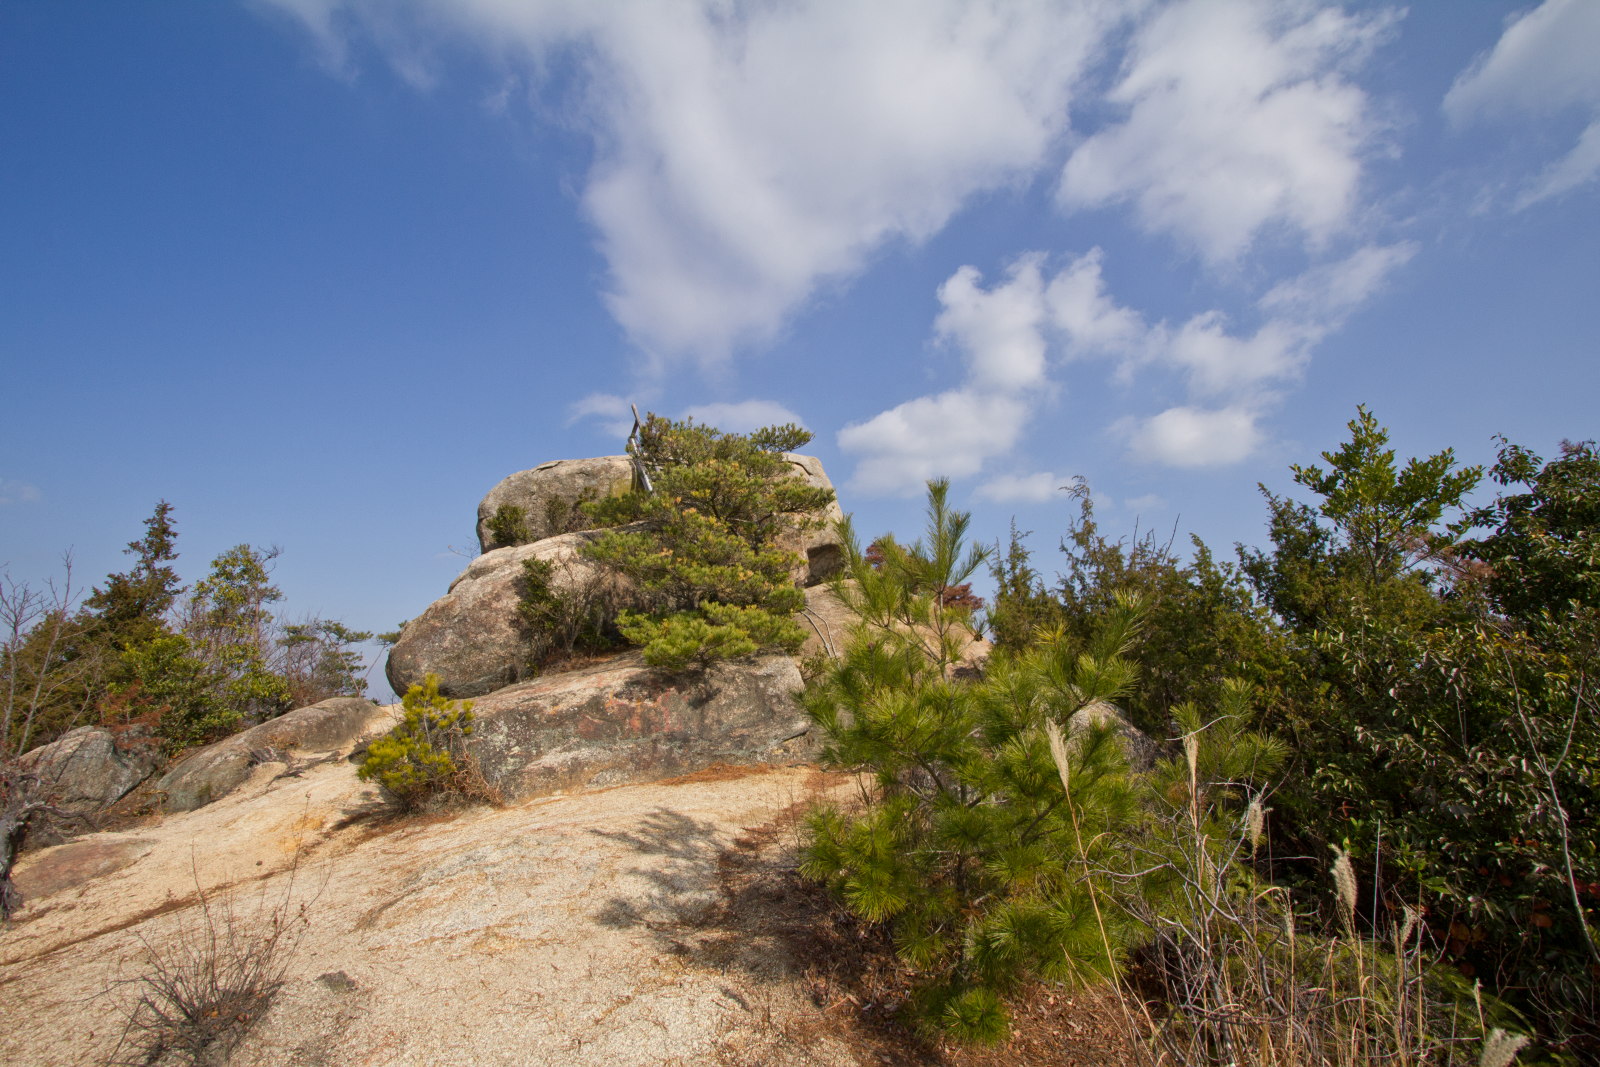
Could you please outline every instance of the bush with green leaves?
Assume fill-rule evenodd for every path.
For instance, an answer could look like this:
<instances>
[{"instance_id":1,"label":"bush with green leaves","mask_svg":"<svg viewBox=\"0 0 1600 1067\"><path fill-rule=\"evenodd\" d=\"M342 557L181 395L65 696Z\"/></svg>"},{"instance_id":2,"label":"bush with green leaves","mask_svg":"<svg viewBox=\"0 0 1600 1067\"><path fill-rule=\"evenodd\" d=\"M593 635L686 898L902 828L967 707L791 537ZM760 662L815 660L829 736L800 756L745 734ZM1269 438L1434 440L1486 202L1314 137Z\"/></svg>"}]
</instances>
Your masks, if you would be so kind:
<instances>
[{"instance_id":1,"label":"bush with green leaves","mask_svg":"<svg viewBox=\"0 0 1600 1067\"><path fill-rule=\"evenodd\" d=\"M385 735L371 742L358 770L359 779L376 781L401 809L415 809L431 799L446 794L466 795L469 791L467 779L469 757L465 745L473 730L472 701L456 702L439 694L439 677L429 673L422 684L412 685L403 698L403 719Z\"/></svg>"},{"instance_id":2,"label":"bush with green leaves","mask_svg":"<svg viewBox=\"0 0 1600 1067\"><path fill-rule=\"evenodd\" d=\"M548 560L526 559L517 581L517 617L527 645L527 668L536 673L579 654L600 652L617 644L617 590L608 575ZM558 583L557 566L564 568Z\"/></svg>"},{"instance_id":3,"label":"bush with green leaves","mask_svg":"<svg viewBox=\"0 0 1600 1067\"><path fill-rule=\"evenodd\" d=\"M527 543L533 539L527 520L526 510L519 505L501 504L486 523L490 538L486 550L515 546Z\"/></svg>"},{"instance_id":4,"label":"bush with green leaves","mask_svg":"<svg viewBox=\"0 0 1600 1067\"><path fill-rule=\"evenodd\" d=\"M692 422L667 420L651 414L641 428L636 454L650 475L653 493L637 492L588 504L586 509L597 525L614 527L583 551L591 559L610 567L629 581L644 605L619 619L619 630L643 649L646 662L669 669L683 669L765 650L794 651L803 641L804 633L789 617L805 604L792 573L801 562L797 554L777 547L783 531L808 525L833 499L832 491L814 487L793 476L781 452L802 446L811 435L793 426L763 428L748 435L726 433Z\"/></svg>"}]
</instances>

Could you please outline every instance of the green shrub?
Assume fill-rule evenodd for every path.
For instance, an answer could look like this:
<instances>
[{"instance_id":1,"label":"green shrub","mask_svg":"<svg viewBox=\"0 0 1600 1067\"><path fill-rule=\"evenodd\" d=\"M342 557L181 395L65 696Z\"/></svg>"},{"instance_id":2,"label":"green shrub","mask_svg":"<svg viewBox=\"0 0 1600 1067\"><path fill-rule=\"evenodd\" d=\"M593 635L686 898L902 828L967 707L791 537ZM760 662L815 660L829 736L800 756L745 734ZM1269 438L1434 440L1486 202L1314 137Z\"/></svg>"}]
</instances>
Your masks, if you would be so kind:
<instances>
[{"instance_id":1,"label":"green shrub","mask_svg":"<svg viewBox=\"0 0 1600 1067\"><path fill-rule=\"evenodd\" d=\"M472 703L451 701L438 693L439 677L430 673L423 684L412 685L403 698L403 720L385 735L372 741L357 773L362 780L376 780L402 809L413 809L440 794L468 795L466 738L473 732Z\"/></svg>"},{"instance_id":2,"label":"green shrub","mask_svg":"<svg viewBox=\"0 0 1600 1067\"><path fill-rule=\"evenodd\" d=\"M526 510L517 505L501 504L486 523L491 538L485 550L515 546L527 543L533 539L527 521Z\"/></svg>"},{"instance_id":3,"label":"green shrub","mask_svg":"<svg viewBox=\"0 0 1600 1067\"><path fill-rule=\"evenodd\" d=\"M983 552L962 553L967 516L946 507L947 483L930 484L929 536L907 547L880 538L881 564L870 564L846 528L845 576L853 582L835 587L863 620L842 658L829 664L803 695L804 707L825 733L825 762L871 775L877 789L863 812L824 807L813 818L801 873L828 885L851 912L867 922L886 924L916 990L909 1009L919 1025L966 1040L992 1043L1009 1029L1005 998L1028 980L1081 983L1114 974L1127 936L1102 873L1114 860L1112 833L1129 822L1133 797L1122 749L1111 727L1083 729L1065 740L1062 729L1080 707L1125 693L1133 675L1125 656L1137 628L1137 606L1131 604L1086 647L1063 641L1041 644L1024 656L992 658L981 679L950 677L959 648L971 637L969 611L939 594L963 583L983 561Z\"/></svg>"},{"instance_id":4,"label":"green shrub","mask_svg":"<svg viewBox=\"0 0 1600 1067\"><path fill-rule=\"evenodd\" d=\"M563 589L559 592L554 583L557 565L549 560L527 559L523 563L517 586L518 600L518 618L527 642L527 667L537 672L581 652L597 652L614 646L619 638L614 620L617 598L608 577L584 570L567 573Z\"/></svg>"},{"instance_id":5,"label":"green shrub","mask_svg":"<svg viewBox=\"0 0 1600 1067\"><path fill-rule=\"evenodd\" d=\"M794 585L793 572L802 562L797 553L781 550L776 543L783 531L818 521L810 517L833 501L833 493L793 477L780 451L803 446L810 434L793 426L760 429L751 435L725 434L713 428L649 416L641 429L637 456L651 474L654 493L635 492L586 505L598 525L636 524L630 529L612 529L584 550L588 557L613 569L630 582L645 610L626 613L618 627L629 640L646 647L646 661L670 669L684 669L766 650L795 651L804 637L789 617L804 605L804 594Z\"/></svg>"},{"instance_id":6,"label":"green shrub","mask_svg":"<svg viewBox=\"0 0 1600 1067\"><path fill-rule=\"evenodd\" d=\"M618 628L629 641L642 647L646 664L674 671L707 666L714 662L751 655L763 649L773 649L791 653L798 650L806 636L793 620L756 607L708 603L700 604L699 610L658 617L623 611L618 618Z\"/></svg>"}]
</instances>

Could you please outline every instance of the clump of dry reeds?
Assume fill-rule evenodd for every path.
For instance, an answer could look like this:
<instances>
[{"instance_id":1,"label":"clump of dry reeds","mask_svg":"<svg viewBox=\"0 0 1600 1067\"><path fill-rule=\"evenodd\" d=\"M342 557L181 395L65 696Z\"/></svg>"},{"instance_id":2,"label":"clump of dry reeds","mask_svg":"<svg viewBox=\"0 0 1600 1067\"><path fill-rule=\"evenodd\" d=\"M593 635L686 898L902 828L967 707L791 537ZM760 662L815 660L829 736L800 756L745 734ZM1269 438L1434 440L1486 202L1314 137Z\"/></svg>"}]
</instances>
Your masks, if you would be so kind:
<instances>
[{"instance_id":1,"label":"clump of dry reeds","mask_svg":"<svg viewBox=\"0 0 1600 1067\"><path fill-rule=\"evenodd\" d=\"M1332 932L1314 933L1314 922L1296 922L1295 903L1286 889L1261 881L1249 862L1263 844L1267 810L1262 792L1226 750L1251 741L1223 716L1202 728L1196 715L1191 717L1181 755L1156 768L1148 782L1148 822L1130 846L1137 873L1122 876L1136 889L1124 903L1145 933L1144 946L1127 981L1126 1024L1144 1036L1155 1064L1251 1067L1408 1065L1502 1067L1513 1062L1528 1038L1490 1028L1483 1000L1452 971L1435 965L1425 926L1411 907L1383 936L1365 936L1357 929L1357 878L1348 853L1336 848L1330 872L1339 923Z\"/></svg>"}]
</instances>

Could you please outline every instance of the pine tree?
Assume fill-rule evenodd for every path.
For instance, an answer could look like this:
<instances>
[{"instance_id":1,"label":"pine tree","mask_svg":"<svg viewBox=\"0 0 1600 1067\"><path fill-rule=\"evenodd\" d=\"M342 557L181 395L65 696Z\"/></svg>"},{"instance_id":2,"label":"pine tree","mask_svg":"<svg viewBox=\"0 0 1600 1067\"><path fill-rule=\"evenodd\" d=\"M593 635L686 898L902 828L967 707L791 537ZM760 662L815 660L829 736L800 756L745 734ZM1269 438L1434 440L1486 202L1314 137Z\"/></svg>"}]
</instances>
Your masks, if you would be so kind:
<instances>
[{"instance_id":1,"label":"pine tree","mask_svg":"<svg viewBox=\"0 0 1600 1067\"><path fill-rule=\"evenodd\" d=\"M167 633L165 619L182 591L176 572L170 564L177 559L175 526L172 519L173 505L162 499L145 522L146 532L143 538L129 543L125 552L138 558L136 564L129 572L109 574L103 587L97 588L84 604L96 618L96 630L104 635L114 649L121 651Z\"/></svg>"},{"instance_id":2,"label":"pine tree","mask_svg":"<svg viewBox=\"0 0 1600 1067\"><path fill-rule=\"evenodd\" d=\"M845 526L846 570L835 589L862 619L843 657L810 684L802 701L827 738L825 762L871 775L877 789L864 813L825 807L813 817L802 872L829 885L852 912L867 922L889 924L900 959L918 980L912 1011L923 1025L969 1040L998 1041L1009 1027L1004 997L1032 977L1071 984L1114 973L1126 933L1100 870L1109 866L1109 832L1128 823L1133 796L1121 747L1110 728L1068 726L1078 709L1126 693L1136 672L1125 656L1137 632L1139 605L1127 602L1087 647L1050 639L1015 657L993 656L980 679L958 678L951 669L971 631L970 612L938 594L965 581L987 555L964 547L968 516L947 506L948 483L929 485L929 526L923 538L907 547L882 537L880 566L870 564Z\"/></svg>"},{"instance_id":3,"label":"pine tree","mask_svg":"<svg viewBox=\"0 0 1600 1067\"><path fill-rule=\"evenodd\" d=\"M790 476L782 451L802 446L811 435L793 426L763 428L749 435L729 434L689 421L677 422L650 415L641 430L638 456L650 474L653 492L637 492L589 504L590 514L603 525L638 524L631 529L611 529L584 552L627 577L650 606L648 611L620 613L617 625L624 636L643 648L646 662L677 671L766 649L794 651L805 636L789 617L805 603L791 576L800 559L776 546L782 530L803 524L833 500L832 493Z\"/></svg>"}]
</instances>

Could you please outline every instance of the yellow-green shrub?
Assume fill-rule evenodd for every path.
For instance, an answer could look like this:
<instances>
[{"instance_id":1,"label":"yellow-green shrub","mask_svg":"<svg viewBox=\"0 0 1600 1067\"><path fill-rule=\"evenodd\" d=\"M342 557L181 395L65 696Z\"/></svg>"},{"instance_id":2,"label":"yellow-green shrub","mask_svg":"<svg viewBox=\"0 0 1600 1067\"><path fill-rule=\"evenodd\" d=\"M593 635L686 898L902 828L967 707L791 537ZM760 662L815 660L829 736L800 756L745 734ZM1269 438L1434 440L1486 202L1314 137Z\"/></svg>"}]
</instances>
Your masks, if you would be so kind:
<instances>
[{"instance_id":1,"label":"yellow-green shrub","mask_svg":"<svg viewBox=\"0 0 1600 1067\"><path fill-rule=\"evenodd\" d=\"M404 717L389 733L372 741L357 773L362 780L374 780L403 808L410 809L441 793L466 793L463 782L466 761L465 740L473 732L472 702L455 702L439 694L439 676L428 673L423 684L411 686L403 699Z\"/></svg>"}]
</instances>

